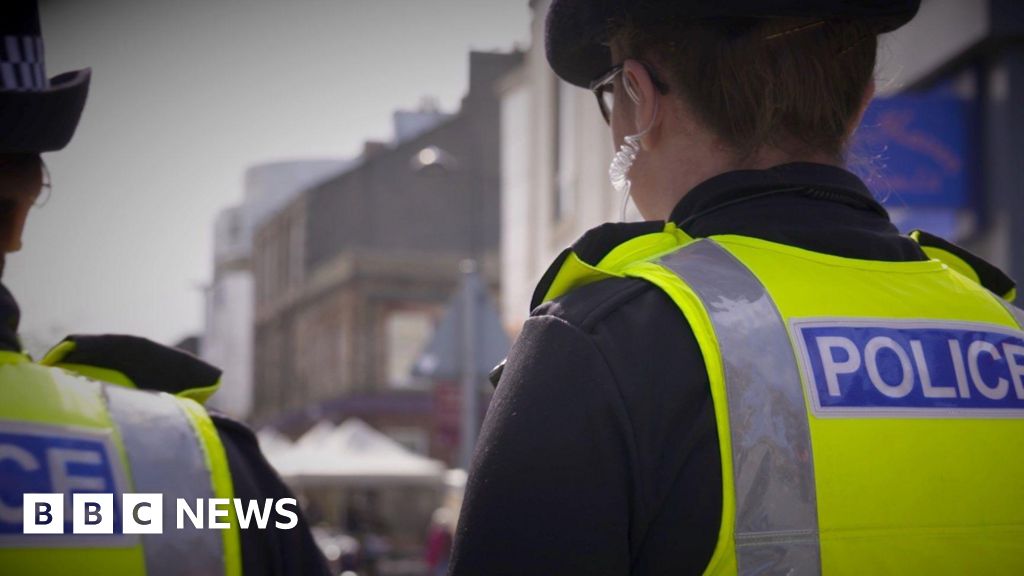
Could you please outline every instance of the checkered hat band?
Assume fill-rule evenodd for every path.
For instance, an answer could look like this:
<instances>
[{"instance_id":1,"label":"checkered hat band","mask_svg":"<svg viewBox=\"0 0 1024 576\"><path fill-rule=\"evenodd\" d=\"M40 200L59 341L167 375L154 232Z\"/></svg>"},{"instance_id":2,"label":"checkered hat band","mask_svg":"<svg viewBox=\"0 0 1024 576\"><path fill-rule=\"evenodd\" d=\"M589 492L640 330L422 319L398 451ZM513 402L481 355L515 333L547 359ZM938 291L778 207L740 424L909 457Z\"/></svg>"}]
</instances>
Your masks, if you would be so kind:
<instances>
[{"instance_id":1,"label":"checkered hat band","mask_svg":"<svg viewBox=\"0 0 1024 576\"><path fill-rule=\"evenodd\" d=\"M42 38L38 36L5 36L0 39L0 90L19 91L40 91L46 89L48 84L45 68Z\"/></svg>"}]
</instances>

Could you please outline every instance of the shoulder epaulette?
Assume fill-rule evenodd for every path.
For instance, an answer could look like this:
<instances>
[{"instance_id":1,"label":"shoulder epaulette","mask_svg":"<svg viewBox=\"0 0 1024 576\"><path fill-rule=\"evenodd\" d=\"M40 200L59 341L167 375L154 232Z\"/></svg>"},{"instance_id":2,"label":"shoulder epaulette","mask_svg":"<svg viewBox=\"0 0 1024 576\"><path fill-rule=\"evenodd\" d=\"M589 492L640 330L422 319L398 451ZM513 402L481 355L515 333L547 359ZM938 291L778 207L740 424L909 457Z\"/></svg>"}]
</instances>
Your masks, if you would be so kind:
<instances>
[{"instance_id":1,"label":"shoulder epaulette","mask_svg":"<svg viewBox=\"0 0 1024 576\"><path fill-rule=\"evenodd\" d=\"M977 282L985 288L1004 299L1008 301L1013 301L1016 295L1015 281L997 267L967 250L942 238L920 230L914 230L910 235L921 247L927 256L941 261L963 275Z\"/></svg>"},{"instance_id":2,"label":"shoulder epaulette","mask_svg":"<svg viewBox=\"0 0 1024 576\"><path fill-rule=\"evenodd\" d=\"M221 370L182 350L165 346L141 337L121 335L73 335L67 337L47 353L40 364L62 368L95 379L118 385L153 391L160 391L193 399L201 403L216 391L221 375Z\"/></svg>"},{"instance_id":3,"label":"shoulder epaulette","mask_svg":"<svg viewBox=\"0 0 1024 576\"><path fill-rule=\"evenodd\" d=\"M643 222L617 223L605 223L586 232L569 248L563 250L543 275L536 287L531 300L531 310L543 303L563 266L571 255L586 265L596 266L615 248L632 239L644 235L662 232L666 227L665 221L645 221Z\"/></svg>"}]
</instances>

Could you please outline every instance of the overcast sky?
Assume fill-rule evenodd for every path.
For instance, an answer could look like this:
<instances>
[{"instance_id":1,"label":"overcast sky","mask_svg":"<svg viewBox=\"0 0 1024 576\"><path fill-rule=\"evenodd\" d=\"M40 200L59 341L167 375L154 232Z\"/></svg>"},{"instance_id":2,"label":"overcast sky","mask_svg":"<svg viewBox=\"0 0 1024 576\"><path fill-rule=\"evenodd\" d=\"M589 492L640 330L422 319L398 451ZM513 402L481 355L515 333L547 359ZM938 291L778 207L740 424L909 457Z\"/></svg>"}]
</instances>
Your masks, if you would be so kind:
<instances>
[{"instance_id":1,"label":"overcast sky","mask_svg":"<svg viewBox=\"0 0 1024 576\"><path fill-rule=\"evenodd\" d=\"M87 66L94 70L89 100L74 140L66 150L44 156L52 174L53 192L48 203L31 214L22 252L9 257L4 280L22 306L22 333L31 349L69 333L132 332L168 343L202 328L202 286L210 280L212 265L212 225L217 211L241 200L244 168L268 160L305 157L349 157L358 154L365 139L390 139L392 111L415 108L424 96L435 96L445 111L454 111L467 87L469 49L507 50L530 41L528 0L58 0L43 2L42 19L49 76Z\"/></svg>"}]
</instances>

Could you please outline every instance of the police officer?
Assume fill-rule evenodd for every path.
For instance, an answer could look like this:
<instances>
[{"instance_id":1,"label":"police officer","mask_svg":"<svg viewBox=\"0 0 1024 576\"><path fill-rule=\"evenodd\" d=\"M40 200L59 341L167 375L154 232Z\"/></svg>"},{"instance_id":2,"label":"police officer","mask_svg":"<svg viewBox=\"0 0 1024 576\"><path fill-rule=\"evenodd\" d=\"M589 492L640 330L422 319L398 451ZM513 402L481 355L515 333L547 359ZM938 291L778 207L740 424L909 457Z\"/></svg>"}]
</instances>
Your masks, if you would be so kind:
<instances>
[{"instance_id":1,"label":"police officer","mask_svg":"<svg viewBox=\"0 0 1024 576\"><path fill-rule=\"evenodd\" d=\"M19 310L9 291L0 285L0 574L191 575L328 574L326 564L300 513L292 529L278 529L273 520L266 529L241 530L232 511L228 529L196 529L192 523L176 528L176 500L184 497L194 514L198 499L237 498L244 502L293 497L262 455L252 433L242 424L204 410L200 403L217 389L220 371L187 354L139 338L124 336L77 336L66 339L37 364L22 351L17 334ZM46 185L40 153L62 149L72 137L84 105L91 77L88 68L47 78L36 1L16 0L0 4L0 246L3 254L18 251L27 214ZM160 494L163 502L163 534L125 535L121 516L124 493ZM116 508L99 513L112 515L114 534L73 534L74 493L112 493ZM62 534L24 534L22 503L26 494L64 494ZM51 506L38 522L54 523ZM135 517L142 522L154 522L148 512Z\"/></svg>"},{"instance_id":2,"label":"police officer","mask_svg":"<svg viewBox=\"0 0 1024 576\"><path fill-rule=\"evenodd\" d=\"M952 244L924 233L901 235L862 181L842 167L846 144L871 96L878 35L907 23L918 10L918 0L881 2L717 0L553 0L546 19L547 61L563 80L594 91L618 149L609 171L613 186L633 199L647 222L603 225L589 232L556 260L535 291L532 314L501 371L471 469L450 574L668 575L691 574L1024 574L1020 543L1024 528L1024 460L1024 315L1011 305L1014 285L1001 271Z\"/></svg>"}]
</instances>

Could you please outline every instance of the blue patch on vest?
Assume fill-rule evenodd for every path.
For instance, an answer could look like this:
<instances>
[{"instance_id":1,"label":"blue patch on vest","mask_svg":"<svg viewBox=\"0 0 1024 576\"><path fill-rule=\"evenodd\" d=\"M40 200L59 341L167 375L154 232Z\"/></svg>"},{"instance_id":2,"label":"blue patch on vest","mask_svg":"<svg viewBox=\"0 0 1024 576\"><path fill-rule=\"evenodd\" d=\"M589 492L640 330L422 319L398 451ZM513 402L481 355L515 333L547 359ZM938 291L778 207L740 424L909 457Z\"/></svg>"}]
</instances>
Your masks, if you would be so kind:
<instances>
[{"instance_id":1,"label":"blue patch on vest","mask_svg":"<svg viewBox=\"0 0 1024 576\"><path fill-rule=\"evenodd\" d=\"M792 324L806 389L816 415L950 417L963 416L986 417L1024 417L1024 332L994 325L958 322L827 320L796 320Z\"/></svg>"},{"instance_id":2,"label":"blue patch on vest","mask_svg":"<svg viewBox=\"0 0 1024 576\"><path fill-rule=\"evenodd\" d=\"M114 535L122 532L121 497L125 485L123 467L108 431L28 423L0 421L0 546L47 545L83 545L82 539L91 535L72 535L72 493L114 493ZM65 493L64 535L23 535L22 516L23 496L27 493Z\"/></svg>"}]
</instances>

